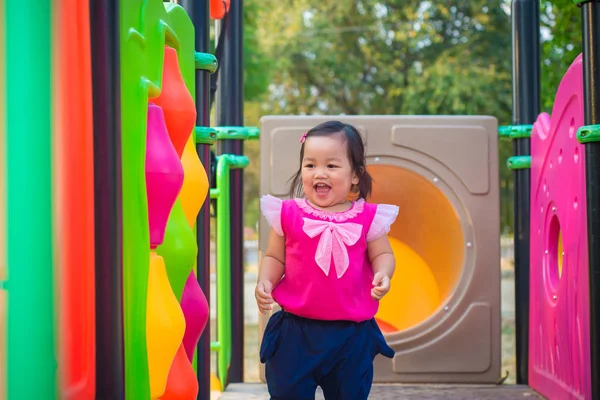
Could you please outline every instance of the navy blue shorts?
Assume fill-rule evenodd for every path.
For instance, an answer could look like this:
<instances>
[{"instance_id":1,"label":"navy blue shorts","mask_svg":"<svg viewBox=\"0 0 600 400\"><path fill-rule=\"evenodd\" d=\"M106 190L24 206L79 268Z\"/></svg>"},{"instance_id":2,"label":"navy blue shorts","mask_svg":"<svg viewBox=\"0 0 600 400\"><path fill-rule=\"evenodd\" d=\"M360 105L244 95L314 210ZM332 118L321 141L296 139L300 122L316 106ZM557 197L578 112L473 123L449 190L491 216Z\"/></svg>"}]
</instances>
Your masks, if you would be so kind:
<instances>
[{"instance_id":1,"label":"navy blue shorts","mask_svg":"<svg viewBox=\"0 0 600 400\"><path fill-rule=\"evenodd\" d=\"M380 353L389 358L394 356L394 350L389 347L374 319L358 323L350 321L325 321L303 318L284 311L278 311L272 315L265 330L260 350L260 361L265 364L267 385L272 400L314 400L317 386L321 386L326 400L358 400L367 399L371 388L373 377L373 361L376 355Z\"/></svg>"}]
</instances>

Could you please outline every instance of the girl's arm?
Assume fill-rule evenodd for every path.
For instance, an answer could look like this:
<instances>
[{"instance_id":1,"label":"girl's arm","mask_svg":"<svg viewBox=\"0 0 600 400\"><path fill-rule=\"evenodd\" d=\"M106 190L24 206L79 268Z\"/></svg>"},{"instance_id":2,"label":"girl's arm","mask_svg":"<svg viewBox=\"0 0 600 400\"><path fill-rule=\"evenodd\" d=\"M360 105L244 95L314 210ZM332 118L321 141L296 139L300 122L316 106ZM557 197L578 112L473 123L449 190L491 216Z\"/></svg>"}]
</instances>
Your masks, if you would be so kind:
<instances>
[{"instance_id":1,"label":"girl's arm","mask_svg":"<svg viewBox=\"0 0 600 400\"><path fill-rule=\"evenodd\" d=\"M395 258L390 244L387 235L381 235L380 237L369 242L367 249L370 262L371 262L374 274L374 278L372 283L374 287L371 292L372 297L376 300L380 300L390 289L390 282L395 270Z\"/></svg>"},{"instance_id":2,"label":"girl's arm","mask_svg":"<svg viewBox=\"0 0 600 400\"><path fill-rule=\"evenodd\" d=\"M391 246L388 239L387 235L383 235L378 238L368 243L368 247L367 248L370 262L372 263L374 273L383 272L391 279L395 270L395 260Z\"/></svg>"},{"instance_id":3,"label":"girl's arm","mask_svg":"<svg viewBox=\"0 0 600 400\"><path fill-rule=\"evenodd\" d=\"M273 287L278 283L284 274L285 252L285 237L277 234L272 228L270 232L267 249L262 259L258 276L258 282L268 280Z\"/></svg>"},{"instance_id":4,"label":"girl's arm","mask_svg":"<svg viewBox=\"0 0 600 400\"><path fill-rule=\"evenodd\" d=\"M260 312L264 314L272 308L273 299L271 294L274 287L280 280L284 272L285 250L285 238L271 229L267 249L261 262L255 291L255 295Z\"/></svg>"}]
</instances>

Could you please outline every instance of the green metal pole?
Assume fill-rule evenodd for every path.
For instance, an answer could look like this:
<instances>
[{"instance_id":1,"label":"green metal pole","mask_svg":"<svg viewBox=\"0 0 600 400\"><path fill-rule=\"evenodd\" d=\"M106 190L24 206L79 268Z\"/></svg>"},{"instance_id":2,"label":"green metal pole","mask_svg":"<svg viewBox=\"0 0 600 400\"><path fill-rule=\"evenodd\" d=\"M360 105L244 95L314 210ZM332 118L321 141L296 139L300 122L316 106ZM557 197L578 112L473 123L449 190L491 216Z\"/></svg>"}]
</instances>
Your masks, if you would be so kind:
<instances>
[{"instance_id":1,"label":"green metal pole","mask_svg":"<svg viewBox=\"0 0 600 400\"><path fill-rule=\"evenodd\" d=\"M216 171L216 177L218 193L217 202L217 290L217 331L218 343L216 347L218 352L217 359L219 379L224 389L227 380L227 375L231 360L232 343L231 320L231 242L230 219L230 170L237 168L245 168L249 162L248 157L225 154L218 157Z\"/></svg>"},{"instance_id":2,"label":"green metal pole","mask_svg":"<svg viewBox=\"0 0 600 400\"><path fill-rule=\"evenodd\" d=\"M55 307L53 288L54 277L53 270L52 204L51 121L51 26L52 12L50 0L33 0L28 2L26 7L20 2L6 2L6 31L4 37L6 41L7 143L7 247L9 299L8 304L8 399L55 399L57 394L57 370L54 323Z\"/></svg>"}]
</instances>

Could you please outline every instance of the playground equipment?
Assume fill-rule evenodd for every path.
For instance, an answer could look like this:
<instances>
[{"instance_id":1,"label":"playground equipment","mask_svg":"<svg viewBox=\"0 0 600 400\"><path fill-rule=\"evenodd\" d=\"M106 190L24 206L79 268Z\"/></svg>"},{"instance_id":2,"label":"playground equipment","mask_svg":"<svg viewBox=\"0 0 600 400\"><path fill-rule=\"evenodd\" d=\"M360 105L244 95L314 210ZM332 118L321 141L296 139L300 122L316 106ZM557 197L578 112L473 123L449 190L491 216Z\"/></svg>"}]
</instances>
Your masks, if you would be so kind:
<instances>
[{"instance_id":1,"label":"playground equipment","mask_svg":"<svg viewBox=\"0 0 600 400\"><path fill-rule=\"evenodd\" d=\"M368 169L374 180L373 192L369 201L399 205L399 214L389 233L399 267L394 278L398 284L381 305L376 318L396 356L393 361L379 356L375 362L375 382L479 382L496 383L500 374L500 259L497 136L497 121L490 117L361 116L322 116L316 117L286 116L268 116L261 120L261 193L285 197L288 191L287 183L297 167L300 144L296 139L313 126L328 119L340 119L357 127L366 141ZM260 223L260 249L264 252L269 231L266 224ZM262 332L269 316L262 316L260 324ZM476 340L469 333L478 331Z\"/></svg>"},{"instance_id":2,"label":"playground equipment","mask_svg":"<svg viewBox=\"0 0 600 400\"><path fill-rule=\"evenodd\" d=\"M0 2L0 20L5 28L0 50L0 153L0 322L0 399L163 398L209 398L211 387L220 390L241 379L243 369L242 266L242 168L249 162L243 155L243 140L256 139L258 131L242 126L241 3L198 1L180 1L180 5L154 0L88 2L32 0L24 7L18 2ZM369 169L376 181L372 201L399 204L401 214L389 235L400 265L393 286L402 289L383 300L377 319L398 356L393 360L376 359L376 381L447 382L494 382L499 376L499 315L496 123L492 117L460 117L352 116L343 118L357 125L368 141ZM548 398L600 398L600 339L600 209L598 205L600 182L600 110L597 103L600 44L597 27L600 3L579 1L584 23L584 51L567 72L559 88L552 116L539 113L539 6L536 0L514 0L514 119L511 127L500 127L500 134L515 140L515 154L507 163L515 171L516 205L517 383L529 384ZM268 117L263 120L263 167L272 162L291 170L264 171L261 192L284 196L286 180L296 165L283 158L303 131L327 117ZM210 12L216 19L228 15L216 53L223 52L217 127L211 128L209 75L218 72L215 56L208 54ZM217 339L208 332L210 200L214 199L217 218ZM210 350L217 352L217 370L211 374ZM213 177L211 145L219 149ZM459 157L467 140L472 145L468 157ZM478 335L467 344L462 337L476 329Z\"/></svg>"},{"instance_id":3,"label":"playground equipment","mask_svg":"<svg viewBox=\"0 0 600 400\"><path fill-rule=\"evenodd\" d=\"M584 52L573 63L563 78L556 95L552 116L539 113L539 7L536 1L513 1L514 101L513 126L500 127L499 134L514 140L515 155L506 161L508 167L515 170L515 268L517 315L517 383L527 384L548 398L571 398L592 399L600 396L600 381L596 378L600 370L600 259L598 255L600 227L598 200L600 147L600 111L596 102L599 41L596 20L600 7L598 2L576 2L582 9L584 24ZM453 296L466 301L456 293L467 292L470 283L469 248L460 243L467 240L481 255L479 237L470 238L465 213L461 215L464 187L471 188L456 166L443 159L442 148L459 155L463 149L448 148L448 131L431 127L440 117L327 116L323 117L264 117L262 124L262 194L287 195L286 180L294 171L280 169L291 154L298 155L298 147L292 139L324 119L336 118L355 124L365 136L369 157L369 169L376 176L372 201L400 205L400 215L389 236L400 264L396 284L402 293L386 300L396 306L392 311L385 301L376 317L389 343L398 352L393 361L375 359L375 381L430 382L475 382L474 377L461 374L463 367L484 370L486 355L471 359L467 352L462 359L452 351L462 352L460 332L447 328L440 332L439 342L422 340L418 333L435 335L435 323L444 323L437 302L452 304ZM470 337L471 345L493 356L497 344L480 331L491 326L493 339L498 325L482 318L465 330L478 335ZM427 238L438 246L445 242L454 247L438 252L448 256L441 275L432 261L421 231L428 229ZM455 230L445 211L440 212L441 221L420 211L421 203L431 203L442 209L442 204L452 204L460 224ZM410 313L402 313L403 278L409 282L416 278L404 272L411 269L421 283L411 294ZM461 138L455 141L479 154L492 165L494 150ZM419 142L396 131L410 131L416 125L430 125L429 132L422 129ZM495 299L494 279L479 282L478 291ZM499 380L497 364L492 364L485 379ZM452 171L453 181L431 166L437 164ZM480 259L482 263L499 260L493 250ZM475 211L495 213L494 203ZM463 268L451 268L455 256L463 262ZM456 242L439 236L440 230L460 240ZM261 228L261 247L264 251L266 227ZM490 230L499 231L495 220L490 220ZM427 190L433 180L441 190ZM470 324L468 319L457 319L464 326ZM474 272L486 268L475 263ZM409 219L402 222L403 208ZM452 308L448 308L447 319L451 320ZM403 189L413 197L402 195ZM266 317L260 323L264 330Z\"/></svg>"},{"instance_id":4,"label":"playground equipment","mask_svg":"<svg viewBox=\"0 0 600 400\"><path fill-rule=\"evenodd\" d=\"M1 158L0 215L0 318L3 329L0 333L0 399L35 398L53 399L122 398L183 399L208 398L214 375L210 375L210 333L199 343L208 321L209 236L205 232L209 227L210 146L224 139L240 142L258 136L258 130L229 124L218 129L210 128L207 77L218 69L215 56L195 49L196 33L191 18L181 5L159 1L87 2L36 0L26 9L2 2L0 19L8 34L2 35L0 60L11 60L0 76L8 84L0 105ZM218 310L219 338L211 347L219 354L218 387L224 387L232 364L231 311L231 236L227 232L241 232L241 213L230 218L231 211L242 204L236 187L229 188L230 171L245 167L249 160L239 153L217 155L217 171L210 197L218 199ZM195 3L196 28L209 37L209 0ZM221 19L230 7L226 1L217 13ZM196 90L196 74L202 88ZM41 137L30 141L32 132Z\"/></svg>"}]
</instances>

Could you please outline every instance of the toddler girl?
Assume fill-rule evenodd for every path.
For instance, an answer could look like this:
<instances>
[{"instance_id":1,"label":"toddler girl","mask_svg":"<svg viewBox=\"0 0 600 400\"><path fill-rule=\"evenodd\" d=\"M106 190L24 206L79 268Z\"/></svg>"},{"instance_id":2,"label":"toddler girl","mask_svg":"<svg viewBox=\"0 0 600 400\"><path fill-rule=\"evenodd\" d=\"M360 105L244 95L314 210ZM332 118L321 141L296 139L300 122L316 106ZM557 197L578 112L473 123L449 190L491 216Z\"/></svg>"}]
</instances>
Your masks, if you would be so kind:
<instances>
[{"instance_id":1,"label":"toddler girl","mask_svg":"<svg viewBox=\"0 0 600 400\"><path fill-rule=\"evenodd\" d=\"M352 400L367 399L373 380L373 360L378 353L392 359L394 352L387 344L374 319L380 299L388 292L395 267L395 260L386 235L399 212L397 206L365 202L371 191L372 179L366 170L364 146L359 132L351 125L336 121L321 123L301 137L300 168L291 180L290 199L284 201L269 195L261 197L261 209L271 227L268 246L261 263L255 294L260 311L264 314L276 301L282 309L271 316L264 333L260 351L261 362L265 364L267 385L272 399L314 399L317 385L322 387L325 399Z\"/></svg>"}]
</instances>

